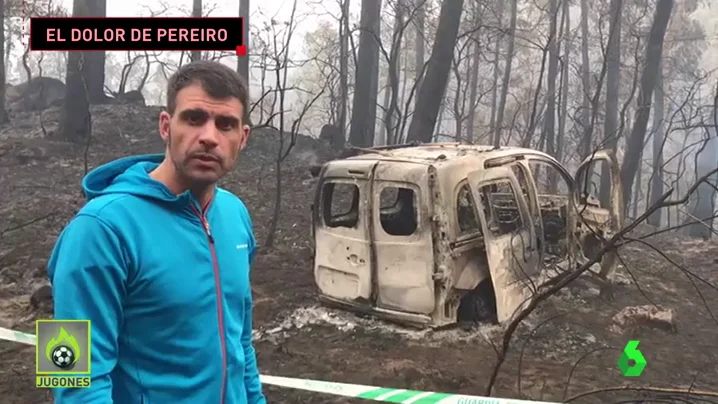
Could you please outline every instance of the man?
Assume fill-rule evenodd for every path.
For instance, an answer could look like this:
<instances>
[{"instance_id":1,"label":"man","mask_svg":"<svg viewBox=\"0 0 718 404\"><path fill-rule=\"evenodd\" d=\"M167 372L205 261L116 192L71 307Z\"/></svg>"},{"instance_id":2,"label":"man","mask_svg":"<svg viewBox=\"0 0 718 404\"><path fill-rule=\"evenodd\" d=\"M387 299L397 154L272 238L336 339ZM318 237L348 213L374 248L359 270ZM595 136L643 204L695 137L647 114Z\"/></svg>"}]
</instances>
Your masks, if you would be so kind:
<instances>
[{"instance_id":1,"label":"man","mask_svg":"<svg viewBox=\"0 0 718 404\"><path fill-rule=\"evenodd\" d=\"M48 264L53 289L56 319L91 319L91 387L86 389L56 389L55 403L230 404L265 404L252 343L252 305L249 270L256 246L249 213L240 199L215 185L233 167L248 138L248 90L241 77L231 69L216 62L202 61L182 66L168 82L167 110L159 115L159 133L166 145L165 154L123 158L94 169L81 182L88 202L61 233Z\"/></svg>"}]
</instances>

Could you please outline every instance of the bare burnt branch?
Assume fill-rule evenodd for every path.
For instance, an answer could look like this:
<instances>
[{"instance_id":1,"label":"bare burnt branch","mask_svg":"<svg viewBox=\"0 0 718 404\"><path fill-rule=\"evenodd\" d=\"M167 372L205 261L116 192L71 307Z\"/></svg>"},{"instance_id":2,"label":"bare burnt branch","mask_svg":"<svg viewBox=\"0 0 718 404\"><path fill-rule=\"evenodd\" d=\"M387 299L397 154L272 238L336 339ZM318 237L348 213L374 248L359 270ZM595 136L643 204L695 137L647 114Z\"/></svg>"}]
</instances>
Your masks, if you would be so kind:
<instances>
[{"instance_id":1,"label":"bare burnt branch","mask_svg":"<svg viewBox=\"0 0 718 404\"><path fill-rule=\"evenodd\" d=\"M545 288L539 288L539 292L531 297L526 308L516 314L507 327L502 339L502 345L493 371L486 389L486 395L491 395L497 377L509 349L511 340L517 328L526 317L537 308L540 303L554 294L577 278L611 250L630 232L646 219L655 210L666 207L686 203L701 182L705 181L718 170L718 168L709 173L694 184L682 198L672 201L667 200L674 193L672 189L662 195L660 199L638 218L611 237L596 254L579 268L573 271L563 273L552 280L549 286Z\"/></svg>"}]
</instances>

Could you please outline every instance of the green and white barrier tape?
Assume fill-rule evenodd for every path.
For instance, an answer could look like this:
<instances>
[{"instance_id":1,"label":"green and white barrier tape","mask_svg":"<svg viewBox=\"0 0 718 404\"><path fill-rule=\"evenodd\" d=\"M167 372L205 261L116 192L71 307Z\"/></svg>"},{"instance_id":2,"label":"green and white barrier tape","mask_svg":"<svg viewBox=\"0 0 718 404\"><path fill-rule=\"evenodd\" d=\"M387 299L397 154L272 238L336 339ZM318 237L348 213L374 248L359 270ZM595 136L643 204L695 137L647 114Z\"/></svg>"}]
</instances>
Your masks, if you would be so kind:
<instances>
[{"instance_id":1,"label":"green and white barrier tape","mask_svg":"<svg viewBox=\"0 0 718 404\"><path fill-rule=\"evenodd\" d=\"M557 403L488 397L474 396L420 391L341 383L261 375L261 379L264 384L341 396L371 400L380 402L414 404L557 404Z\"/></svg>"},{"instance_id":2,"label":"green and white barrier tape","mask_svg":"<svg viewBox=\"0 0 718 404\"><path fill-rule=\"evenodd\" d=\"M551 402L522 400L452 394L399 389L362 385L283 377L264 375L259 375L263 384L314 392L381 402L411 404L558 404ZM35 335L25 333L0 327L0 339L35 346L37 341Z\"/></svg>"},{"instance_id":3,"label":"green and white barrier tape","mask_svg":"<svg viewBox=\"0 0 718 404\"><path fill-rule=\"evenodd\" d=\"M24 344L33 346L36 345L36 336L34 335L0 327L0 340L5 340Z\"/></svg>"}]
</instances>

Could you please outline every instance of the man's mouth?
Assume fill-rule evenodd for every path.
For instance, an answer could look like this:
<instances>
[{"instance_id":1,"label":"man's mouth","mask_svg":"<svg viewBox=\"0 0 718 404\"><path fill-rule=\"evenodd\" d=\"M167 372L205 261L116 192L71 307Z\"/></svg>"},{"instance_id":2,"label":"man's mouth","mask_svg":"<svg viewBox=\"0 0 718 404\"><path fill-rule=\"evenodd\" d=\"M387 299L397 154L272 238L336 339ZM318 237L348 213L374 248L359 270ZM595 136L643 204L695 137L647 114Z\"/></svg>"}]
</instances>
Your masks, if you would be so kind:
<instances>
[{"instance_id":1,"label":"man's mouth","mask_svg":"<svg viewBox=\"0 0 718 404\"><path fill-rule=\"evenodd\" d=\"M192 157L194 158L201 161L206 162L219 162L219 159L212 155L206 154L197 154Z\"/></svg>"}]
</instances>

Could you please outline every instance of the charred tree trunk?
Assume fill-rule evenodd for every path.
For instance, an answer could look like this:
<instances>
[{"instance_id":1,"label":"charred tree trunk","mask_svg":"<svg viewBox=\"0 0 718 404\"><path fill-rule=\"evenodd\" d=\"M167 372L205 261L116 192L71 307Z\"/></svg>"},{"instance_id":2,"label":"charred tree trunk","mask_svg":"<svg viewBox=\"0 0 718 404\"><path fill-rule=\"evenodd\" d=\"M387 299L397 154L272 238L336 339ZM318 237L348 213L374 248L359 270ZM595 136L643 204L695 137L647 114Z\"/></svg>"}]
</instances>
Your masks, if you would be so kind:
<instances>
[{"instance_id":1,"label":"charred tree trunk","mask_svg":"<svg viewBox=\"0 0 718 404\"><path fill-rule=\"evenodd\" d=\"M437 121L433 134L432 139L433 143L441 140L437 138L441 135L441 126L443 122L443 118L446 108L446 104L445 93L442 93L440 99L441 101L438 114Z\"/></svg>"},{"instance_id":2,"label":"charred tree trunk","mask_svg":"<svg viewBox=\"0 0 718 404\"><path fill-rule=\"evenodd\" d=\"M416 9L414 20L415 32L415 78L416 84L415 88L419 89L421 86L424 70L425 58L425 2L428 0L415 0L414 5ZM419 104L419 97L414 97L414 109Z\"/></svg>"},{"instance_id":3,"label":"charred tree trunk","mask_svg":"<svg viewBox=\"0 0 718 404\"><path fill-rule=\"evenodd\" d=\"M0 125L9 122L9 117L6 106L6 72L5 65L6 61L5 56L5 30L0 28ZM5 21L5 0L0 0L0 21Z\"/></svg>"},{"instance_id":4,"label":"charred tree trunk","mask_svg":"<svg viewBox=\"0 0 718 404\"><path fill-rule=\"evenodd\" d=\"M202 0L193 0L193 2L192 17L197 18L201 18L202 16ZM190 57L191 61L196 61L201 60L201 51L193 51L190 53Z\"/></svg>"},{"instance_id":5,"label":"charred tree trunk","mask_svg":"<svg viewBox=\"0 0 718 404\"><path fill-rule=\"evenodd\" d=\"M59 131L62 138L71 142L79 142L89 139L90 132L89 90L86 78L87 62L84 57L89 52L68 52L68 58L66 76L66 89L61 116ZM73 5L73 17L83 17L87 16L88 8L85 0L74 0Z\"/></svg>"},{"instance_id":6,"label":"charred tree trunk","mask_svg":"<svg viewBox=\"0 0 718 404\"><path fill-rule=\"evenodd\" d=\"M379 53L379 47L381 12L381 0L362 0L360 28L360 39L356 69L355 93L353 98L352 117L350 127L350 144L359 147L371 147L374 143L377 109Z\"/></svg>"},{"instance_id":7,"label":"charred tree trunk","mask_svg":"<svg viewBox=\"0 0 718 404\"><path fill-rule=\"evenodd\" d=\"M440 98L435 94L443 94L448 80L464 4L464 0L444 0L441 7L435 42L432 49L432 54L428 63L427 72L417 95L419 101L410 124L407 137L409 141L431 142L441 102Z\"/></svg>"},{"instance_id":8,"label":"charred tree trunk","mask_svg":"<svg viewBox=\"0 0 718 404\"><path fill-rule=\"evenodd\" d=\"M453 59L451 69L454 74L456 87L453 99L452 111L455 124L454 127L455 127L453 135L454 141L459 142L463 142L463 131L462 133L464 118L465 106L465 91L466 85L463 79L465 75L461 68L462 62L466 63L471 59L468 57L464 57L463 60Z\"/></svg>"},{"instance_id":9,"label":"charred tree trunk","mask_svg":"<svg viewBox=\"0 0 718 404\"><path fill-rule=\"evenodd\" d=\"M661 58L655 89L654 97L655 103L652 130L653 134L652 149L653 153L652 160L652 171L649 198L646 208L656 203L663 193L663 183L664 179L663 172L663 147L665 132L665 100L663 70L663 58ZM662 218L662 209L658 209L649 216L647 220L648 224L659 227L661 226Z\"/></svg>"},{"instance_id":10,"label":"charred tree trunk","mask_svg":"<svg viewBox=\"0 0 718 404\"><path fill-rule=\"evenodd\" d=\"M504 0L499 0L495 1L496 11L497 27L499 32L496 36L496 41L494 45L493 66L493 76L492 99L492 106L490 118L490 130L496 133L498 125L496 124L497 120L497 114L499 102L499 93L500 63L499 61L502 42L504 37L503 30L503 20L505 4Z\"/></svg>"},{"instance_id":11,"label":"charred tree trunk","mask_svg":"<svg viewBox=\"0 0 718 404\"><path fill-rule=\"evenodd\" d=\"M340 54L339 67L340 73L339 82L338 119L338 126L340 130L342 138L346 140L347 110L349 95L348 73L349 49L349 38L350 34L349 25L349 10L350 0L342 0L341 3L342 8L339 27Z\"/></svg>"},{"instance_id":12,"label":"charred tree trunk","mask_svg":"<svg viewBox=\"0 0 718 404\"><path fill-rule=\"evenodd\" d=\"M618 141L619 94L620 86L620 73L621 32L623 0L611 0L610 7L610 31L608 44L606 53L607 63L607 81L605 107L604 134L604 148L616 149ZM602 206L609 206L610 202L610 190L611 184L609 167L605 164L602 165L600 188L599 196ZM630 187L629 191L626 195L630 200ZM633 182L634 175L631 175L630 182Z\"/></svg>"},{"instance_id":13,"label":"charred tree trunk","mask_svg":"<svg viewBox=\"0 0 718 404\"><path fill-rule=\"evenodd\" d=\"M282 164L292 149L296 144L297 134L297 130L300 126L304 111L303 111L291 126L291 137L289 140L289 144L285 146L286 139L285 122L286 116L283 112L278 115L279 121L278 131L279 137L279 142L275 162L275 187L274 204L272 216L268 229L264 247L273 249L282 207ZM285 107L289 64L289 51L286 49L291 42L295 31L297 5L298 1L294 0L287 26L287 34L284 39L284 43L280 44L282 50L280 54L276 54L276 60L278 67L274 69L275 79L275 87L278 91L278 111L286 111Z\"/></svg>"},{"instance_id":14,"label":"charred tree trunk","mask_svg":"<svg viewBox=\"0 0 718 404\"><path fill-rule=\"evenodd\" d=\"M706 181L702 182L691 196L690 201L690 214L685 219L685 223L689 225L684 228L684 234L694 237L700 237L706 240L710 238L714 232L713 227L716 206L715 204L718 187L718 174L713 173ZM718 156L718 116L718 85L715 89L713 104L710 108L709 128L707 130L707 139L695 159L695 172L696 178L701 178L717 168L716 156ZM685 136L686 142L689 136Z\"/></svg>"},{"instance_id":15,"label":"charred tree trunk","mask_svg":"<svg viewBox=\"0 0 718 404\"><path fill-rule=\"evenodd\" d=\"M383 122L379 129L379 133L375 140L375 145L379 146L387 144L394 144L391 140L387 135L387 129L390 125L389 118L389 106L391 98L391 90L389 81L388 79L383 91L383 99L382 106L384 114Z\"/></svg>"},{"instance_id":16,"label":"charred tree trunk","mask_svg":"<svg viewBox=\"0 0 718 404\"><path fill-rule=\"evenodd\" d=\"M106 52L102 51L94 51L92 52L85 52L84 58L87 69L85 73L88 89L90 104L101 104L107 102L109 98L104 94ZM106 17L106 0L93 0L86 3L88 7L88 15L94 17Z\"/></svg>"},{"instance_id":17,"label":"charred tree trunk","mask_svg":"<svg viewBox=\"0 0 718 404\"><path fill-rule=\"evenodd\" d=\"M476 115L479 81L479 64L481 61L481 47L479 44L479 29L481 22L476 18L472 24L474 32L471 35L471 40L473 44L474 53L471 63L471 71L469 74L469 115L466 121L466 139L469 143L473 143L474 139L474 132L476 123ZM474 4L474 15L479 16L481 12L480 5Z\"/></svg>"},{"instance_id":18,"label":"charred tree trunk","mask_svg":"<svg viewBox=\"0 0 718 404\"><path fill-rule=\"evenodd\" d=\"M239 16L243 18L243 33L244 45L249 46L249 28L250 0L239 0ZM250 78L249 67L249 55L245 56L239 56L237 59L237 72L249 82ZM201 11L201 3L200 5L200 13Z\"/></svg>"},{"instance_id":19,"label":"charred tree trunk","mask_svg":"<svg viewBox=\"0 0 718 404\"><path fill-rule=\"evenodd\" d=\"M503 126L505 107L508 94L508 90L512 67L515 39L515 35L517 20L517 16L518 0L513 0L512 3L510 26L508 36L508 41L505 66L504 69L499 102L497 109L495 127L494 146L500 146Z\"/></svg>"},{"instance_id":20,"label":"charred tree trunk","mask_svg":"<svg viewBox=\"0 0 718 404\"><path fill-rule=\"evenodd\" d=\"M706 182L701 183L696 190L691 196L690 201L690 214L686 217L684 222L688 224L684 229L684 234L693 237L701 238L707 240L713 235L712 228L714 222L715 210L716 189L718 189L718 175L714 174L708 178ZM705 145L699 153L696 159L696 178L700 178L704 176L709 172L716 169L716 155L718 155L718 141L714 132L708 139ZM715 132L715 129L710 130Z\"/></svg>"},{"instance_id":21,"label":"charred tree trunk","mask_svg":"<svg viewBox=\"0 0 718 404\"><path fill-rule=\"evenodd\" d=\"M632 216L630 217L637 218L638 216L638 206L640 194L640 188L642 181L642 155L639 161L639 166L636 172L636 185L634 188L634 194L632 204Z\"/></svg>"},{"instance_id":22,"label":"charred tree trunk","mask_svg":"<svg viewBox=\"0 0 718 404\"><path fill-rule=\"evenodd\" d=\"M6 78L7 74L11 67L11 63L10 54L11 54L13 49L12 35L11 33L10 38L7 39L7 43L4 43L5 49L4 57L5 63L4 74Z\"/></svg>"},{"instance_id":23,"label":"charred tree trunk","mask_svg":"<svg viewBox=\"0 0 718 404\"><path fill-rule=\"evenodd\" d=\"M590 126L591 112L591 102L590 67L588 39L588 0L581 0L581 38L582 36L581 49L582 61L581 70L582 88L583 92L581 118L582 133L581 144L579 152L582 159L590 154L592 146L592 131L587 130Z\"/></svg>"},{"instance_id":24,"label":"charred tree trunk","mask_svg":"<svg viewBox=\"0 0 718 404\"><path fill-rule=\"evenodd\" d=\"M632 188L636 172L640 165L640 159L644 145L644 141L650 114L651 101L656 84L662 52L664 39L668 23L670 19L673 7L673 0L658 0L646 48L646 55L645 62L641 76L641 86L638 101L638 106L635 116L634 125L626 144L626 149L621 170L621 175L624 197L624 207L628 206L630 201Z\"/></svg>"},{"instance_id":25,"label":"charred tree trunk","mask_svg":"<svg viewBox=\"0 0 718 404\"><path fill-rule=\"evenodd\" d=\"M239 0L239 16L243 18L243 37L244 45L249 48L249 42L250 32L249 28L250 0ZM250 82L250 58L248 54L246 56L237 56L237 72L245 79L247 84ZM248 111L249 107L247 107L247 111L245 111L246 124L252 127L253 123L251 117ZM202 6L201 0L197 0L200 1L199 8L200 15Z\"/></svg>"},{"instance_id":26,"label":"charred tree trunk","mask_svg":"<svg viewBox=\"0 0 718 404\"><path fill-rule=\"evenodd\" d=\"M564 150L563 150L566 133L566 126L568 111L569 79L569 63L571 51L570 45L571 43L570 39L571 35L570 30L570 10L568 0L563 0L562 10L563 26L562 30L563 44L563 58L561 68L561 99L559 117L558 132L556 142L556 158L559 162L563 162L564 158Z\"/></svg>"},{"instance_id":27,"label":"charred tree trunk","mask_svg":"<svg viewBox=\"0 0 718 404\"><path fill-rule=\"evenodd\" d=\"M547 80L546 107L546 111L544 119L543 135L542 136L546 143L546 153L555 157L555 134L556 112L556 81L558 74L558 50L557 31L558 9L558 0L549 0L549 16L550 20L548 49L549 47L549 59ZM554 193L557 179L553 174L554 170L549 170L549 190Z\"/></svg>"},{"instance_id":28,"label":"charred tree trunk","mask_svg":"<svg viewBox=\"0 0 718 404\"><path fill-rule=\"evenodd\" d=\"M392 36L392 44L389 57L387 74L389 87L387 89L389 96L385 111L384 124L387 143L396 144L401 137L401 133L398 129L399 113L398 102L400 90L401 59L402 41L404 17L404 0L397 0L396 5L395 19Z\"/></svg>"},{"instance_id":29,"label":"charred tree trunk","mask_svg":"<svg viewBox=\"0 0 718 404\"><path fill-rule=\"evenodd\" d=\"M481 50L479 44L479 37L476 32L472 37L474 50L471 67L469 82L470 89L469 100L469 108L467 122L467 132L466 137L468 142L472 143L474 139L476 108L477 110L478 86L478 81L479 65L481 57Z\"/></svg>"}]
</instances>

